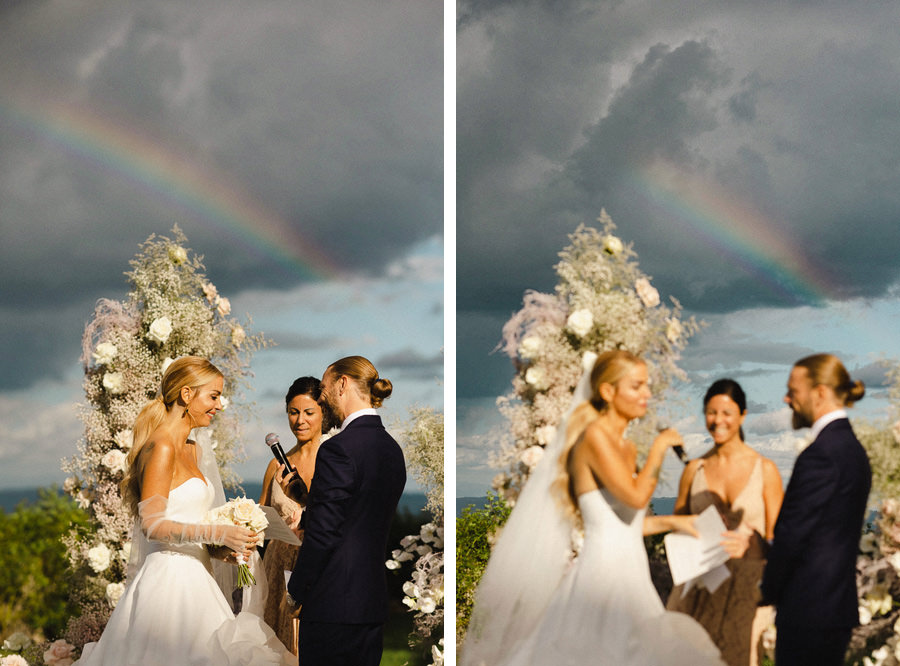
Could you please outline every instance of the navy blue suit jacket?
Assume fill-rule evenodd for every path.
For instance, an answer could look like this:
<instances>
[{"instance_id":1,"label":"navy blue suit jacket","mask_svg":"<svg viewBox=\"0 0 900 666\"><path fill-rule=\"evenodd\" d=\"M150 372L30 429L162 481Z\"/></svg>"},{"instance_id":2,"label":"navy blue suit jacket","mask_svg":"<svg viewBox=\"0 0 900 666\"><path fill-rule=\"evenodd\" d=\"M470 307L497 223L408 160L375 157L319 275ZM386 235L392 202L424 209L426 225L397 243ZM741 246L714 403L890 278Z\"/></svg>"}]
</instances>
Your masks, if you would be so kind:
<instances>
[{"instance_id":1,"label":"navy blue suit jacket","mask_svg":"<svg viewBox=\"0 0 900 666\"><path fill-rule=\"evenodd\" d=\"M288 587L289 594L301 605L301 621L353 624L383 623L387 616L386 551L390 525L406 481L405 461L399 445L385 430L379 416L367 415L354 419L343 431L322 443L318 452L305 515L305 535Z\"/></svg>"},{"instance_id":2,"label":"navy blue suit jacket","mask_svg":"<svg viewBox=\"0 0 900 666\"><path fill-rule=\"evenodd\" d=\"M814 441L797 458L775 527L773 545L770 550L762 584L763 604L773 603L777 606L776 624L783 627L851 628L858 624L858 606L855 568L859 543L871 481L871 470L866 453L854 434L848 420L844 418L829 423Z\"/></svg>"}]
</instances>

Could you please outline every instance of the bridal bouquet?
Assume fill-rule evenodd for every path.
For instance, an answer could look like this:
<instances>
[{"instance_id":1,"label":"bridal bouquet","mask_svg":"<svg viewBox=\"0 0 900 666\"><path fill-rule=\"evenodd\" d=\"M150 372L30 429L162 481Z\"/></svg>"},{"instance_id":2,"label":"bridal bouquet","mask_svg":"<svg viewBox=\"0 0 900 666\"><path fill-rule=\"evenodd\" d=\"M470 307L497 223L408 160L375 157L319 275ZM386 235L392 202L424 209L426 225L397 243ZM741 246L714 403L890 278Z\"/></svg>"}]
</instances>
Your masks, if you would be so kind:
<instances>
[{"instance_id":1,"label":"bridal bouquet","mask_svg":"<svg viewBox=\"0 0 900 666\"><path fill-rule=\"evenodd\" d=\"M230 499L226 504L210 510L206 515L204 523L225 525L232 524L245 527L257 533L262 532L268 525L268 521L263 511L257 503L246 497ZM242 588L257 583L242 555L235 555L239 566L237 584Z\"/></svg>"}]
</instances>

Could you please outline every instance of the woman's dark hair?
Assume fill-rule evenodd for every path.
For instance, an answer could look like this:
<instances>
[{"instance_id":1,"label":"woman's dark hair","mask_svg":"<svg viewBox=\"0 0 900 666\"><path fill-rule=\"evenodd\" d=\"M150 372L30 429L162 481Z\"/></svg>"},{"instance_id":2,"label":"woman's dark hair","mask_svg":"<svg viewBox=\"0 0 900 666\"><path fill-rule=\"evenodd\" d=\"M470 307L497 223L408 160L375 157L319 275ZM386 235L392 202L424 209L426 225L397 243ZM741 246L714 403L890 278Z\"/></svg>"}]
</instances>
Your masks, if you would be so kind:
<instances>
[{"instance_id":1,"label":"woman's dark hair","mask_svg":"<svg viewBox=\"0 0 900 666\"><path fill-rule=\"evenodd\" d=\"M320 380L314 377L308 376L304 376L295 380L290 387L285 397L285 401L286 407L293 399L299 395L307 395L317 402L321 394L322 389Z\"/></svg>"},{"instance_id":2,"label":"woman's dark hair","mask_svg":"<svg viewBox=\"0 0 900 666\"><path fill-rule=\"evenodd\" d=\"M718 395L724 395L732 399L738 406L741 414L746 413L746 397L741 385L734 380L729 378L724 378L714 382L708 389L703 400L704 410L711 399ZM739 434L742 441L745 439L742 427L739 430Z\"/></svg>"}]
</instances>

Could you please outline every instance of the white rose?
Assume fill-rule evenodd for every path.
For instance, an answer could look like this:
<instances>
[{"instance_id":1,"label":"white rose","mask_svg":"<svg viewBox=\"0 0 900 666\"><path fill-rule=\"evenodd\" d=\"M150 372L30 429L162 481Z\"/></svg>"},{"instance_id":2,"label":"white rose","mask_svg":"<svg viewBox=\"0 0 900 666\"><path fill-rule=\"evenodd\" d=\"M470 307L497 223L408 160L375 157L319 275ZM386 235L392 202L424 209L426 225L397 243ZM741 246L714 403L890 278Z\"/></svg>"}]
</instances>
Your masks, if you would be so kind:
<instances>
[{"instance_id":1,"label":"white rose","mask_svg":"<svg viewBox=\"0 0 900 666\"><path fill-rule=\"evenodd\" d=\"M253 516L255 506L255 502L245 497L234 499L232 511L235 521L241 523L249 523Z\"/></svg>"},{"instance_id":2,"label":"white rose","mask_svg":"<svg viewBox=\"0 0 900 666\"><path fill-rule=\"evenodd\" d=\"M608 254L615 255L623 251L624 247L623 242L618 238L612 235L607 235L604 240L604 249Z\"/></svg>"},{"instance_id":3,"label":"white rose","mask_svg":"<svg viewBox=\"0 0 900 666\"><path fill-rule=\"evenodd\" d=\"M100 365L109 365L117 354L117 348L115 344L108 342L101 342L96 347L92 355L95 362Z\"/></svg>"},{"instance_id":4,"label":"white rose","mask_svg":"<svg viewBox=\"0 0 900 666\"><path fill-rule=\"evenodd\" d=\"M417 605L417 609L421 612L429 614L434 612L436 609L436 603L434 599L430 597L424 597L418 601Z\"/></svg>"},{"instance_id":5,"label":"white rose","mask_svg":"<svg viewBox=\"0 0 900 666\"><path fill-rule=\"evenodd\" d=\"M404 597L403 602L406 605L411 609L415 609L417 605L417 602L415 598L409 597Z\"/></svg>"},{"instance_id":6,"label":"white rose","mask_svg":"<svg viewBox=\"0 0 900 666\"><path fill-rule=\"evenodd\" d=\"M127 456L121 449L110 449L101 459L101 463L111 471L115 473L118 472L124 472L127 468Z\"/></svg>"},{"instance_id":7,"label":"white rose","mask_svg":"<svg viewBox=\"0 0 900 666\"><path fill-rule=\"evenodd\" d=\"M150 340L163 345L168 339L173 329L171 320L167 316L163 316L154 320L150 325L147 336Z\"/></svg>"},{"instance_id":8,"label":"white rose","mask_svg":"<svg viewBox=\"0 0 900 666\"><path fill-rule=\"evenodd\" d=\"M402 585L402 590L406 596L415 597L419 595L419 591L415 584L411 581L407 581Z\"/></svg>"},{"instance_id":9,"label":"white rose","mask_svg":"<svg viewBox=\"0 0 900 666\"><path fill-rule=\"evenodd\" d=\"M533 367L528 368L525 374L525 381L539 390L545 387L545 372L541 367Z\"/></svg>"},{"instance_id":10,"label":"white rose","mask_svg":"<svg viewBox=\"0 0 900 666\"><path fill-rule=\"evenodd\" d=\"M182 264L186 262L188 257L186 251L182 246L173 245L168 247L168 254L171 261L175 264Z\"/></svg>"},{"instance_id":11,"label":"white rose","mask_svg":"<svg viewBox=\"0 0 900 666\"><path fill-rule=\"evenodd\" d=\"M102 381L102 385L110 394L115 395L123 393L125 389L123 373L115 372L105 373Z\"/></svg>"},{"instance_id":12,"label":"white rose","mask_svg":"<svg viewBox=\"0 0 900 666\"><path fill-rule=\"evenodd\" d=\"M130 558L132 548L132 544L130 541L124 543L119 553L119 556L123 562L127 563Z\"/></svg>"},{"instance_id":13,"label":"white rose","mask_svg":"<svg viewBox=\"0 0 900 666\"><path fill-rule=\"evenodd\" d=\"M68 476L65 480L63 484L63 489L65 493L70 493L74 490L77 485L77 478L73 476Z\"/></svg>"},{"instance_id":14,"label":"white rose","mask_svg":"<svg viewBox=\"0 0 900 666\"><path fill-rule=\"evenodd\" d=\"M90 566L95 572L100 573L104 571L109 567L111 555L109 548L102 543L88 550L87 555L88 562Z\"/></svg>"},{"instance_id":15,"label":"white rose","mask_svg":"<svg viewBox=\"0 0 900 666\"><path fill-rule=\"evenodd\" d=\"M390 570L395 570L400 568L400 563L395 560L389 560L385 562L385 564L386 568Z\"/></svg>"},{"instance_id":16,"label":"white rose","mask_svg":"<svg viewBox=\"0 0 900 666\"><path fill-rule=\"evenodd\" d=\"M646 307L650 308L658 306L660 302L659 293L650 283L646 278L640 278L635 283L635 289L639 297Z\"/></svg>"},{"instance_id":17,"label":"white rose","mask_svg":"<svg viewBox=\"0 0 900 666\"><path fill-rule=\"evenodd\" d=\"M44 664L47 666L70 666L74 663L73 654L75 647L67 642L63 639L58 639L49 645L48 649L43 653Z\"/></svg>"},{"instance_id":18,"label":"white rose","mask_svg":"<svg viewBox=\"0 0 900 666\"><path fill-rule=\"evenodd\" d=\"M546 446L550 444L555 436L556 432L556 427L551 425L545 425L536 429L535 433L535 437L539 444Z\"/></svg>"},{"instance_id":19,"label":"white rose","mask_svg":"<svg viewBox=\"0 0 900 666\"><path fill-rule=\"evenodd\" d=\"M164 375L169 366L175 361L171 357L167 357L162 361L161 368L161 373Z\"/></svg>"},{"instance_id":20,"label":"white rose","mask_svg":"<svg viewBox=\"0 0 900 666\"><path fill-rule=\"evenodd\" d=\"M109 583L106 587L106 598L111 607L115 607L124 592L125 587L123 583L115 582L113 583Z\"/></svg>"},{"instance_id":21,"label":"white rose","mask_svg":"<svg viewBox=\"0 0 900 666\"><path fill-rule=\"evenodd\" d=\"M202 287L204 293L207 299L210 304L214 303L218 295L217 288L211 283L205 283Z\"/></svg>"},{"instance_id":22,"label":"white rose","mask_svg":"<svg viewBox=\"0 0 900 666\"><path fill-rule=\"evenodd\" d=\"M544 451L543 447L536 445L529 447L522 452L520 459L529 469L533 469L544 455Z\"/></svg>"},{"instance_id":23,"label":"white rose","mask_svg":"<svg viewBox=\"0 0 900 666\"><path fill-rule=\"evenodd\" d=\"M119 431L113 438L117 446L124 451L130 450L133 445L133 431L129 429Z\"/></svg>"},{"instance_id":24,"label":"white rose","mask_svg":"<svg viewBox=\"0 0 900 666\"><path fill-rule=\"evenodd\" d=\"M0 658L0 666L30 666L27 660L18 654L13 654Z\"/></svg>"},{"instance_id":25,"label":"white rose","mask_svg":"<svg viewBox=\"0 0 900 666\"><path fill-rule=\"evenodd\" d=\"M519 347L519 353L522 358L529 359L533 359L537 357L541 351L542 343L541 339L537 336L532 335L524 338L522 340Z\"/></svg>"},{"instance_id":26,"label":"white rose","mask_svg":"<svg viewBox=\"0 0 900 666\"><path fill-rule=\"evenodd\" d=\"M217 310L220 315L225 316L231 313L231 307L229 299L219 296L216 300Z\"/></svg>"},{"instance_id":27,"label":"white rose","mask_svg":"<svg viewBox=\"0 0 900 666\"><path fill-rule=\"evenodd\" d=\"M231 341L234 346L239 348L246 339L246 331L239 325L235 325L232 329Z\"/></svg>"},{"instance_id":28,"label":"white rose","mask_svg":"<svg viewBox=\"0 0 900 666\"><path fill-rule=\"evenodd\" d=\"M590 309L582 308L571 313L566 320L566 328L579 337L584 337L590 332L594 324L594 319Z\"/></svg>"},{"instance_id":29,"label":"white rose","mask_svg":"<svg viewBox=\"0 0 900 666\"><path fill-rule=\"evenodd\" d=\"M675 344L679 341L683 333L683 327L679 320L675 318L667 319L666 337L670 343Z\"/></svg>"}]
</instances>

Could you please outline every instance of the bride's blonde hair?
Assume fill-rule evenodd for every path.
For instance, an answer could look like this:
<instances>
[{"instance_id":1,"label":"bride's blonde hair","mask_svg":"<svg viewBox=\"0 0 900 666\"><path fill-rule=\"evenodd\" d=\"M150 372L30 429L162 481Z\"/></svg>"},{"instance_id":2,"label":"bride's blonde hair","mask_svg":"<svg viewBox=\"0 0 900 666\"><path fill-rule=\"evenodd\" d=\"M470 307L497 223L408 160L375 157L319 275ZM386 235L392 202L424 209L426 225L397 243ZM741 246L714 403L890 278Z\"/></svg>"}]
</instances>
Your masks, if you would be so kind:
<instances>
[{"instance_id":1,"label":"bride's blonde hair","mask_svg":"<svg viewBox=\"0 0 900 666\"><path fill-rule=\"evenodd\" d=\"M609 406L600 393L600 387L604 384L615 386L637 365L641 365L645 363L640 357L626 350L611 350L599 355L593 366L590 377L591 396L585 401L576 406L570 416L566 430L564 446L558 460L558 475L552 486L551 491L568 515L574 517L578 515L577 506L573 495L568 467L569 457L573 448L580 440L587 426L607 411Z\"/></svg>"},{"instance_id":2,"label":"bride's blonde hair","mask_svg":"<svg viewBox=\"0 0 900 666\"><path fill-rule=\"evenodd\" d=\"M123 500L135 516L141 496L141 481L147 457L143 453L150 448L146 446L152 434L162 423L169 411L175 407L182 388L187 387L195 390L224 375L206 358L194 356L184 356L172 362L163 375L159 394L142 408L133 425L133 444L127 459L128 465L123 479L120 484L120 490Z\"/></svg>"}]
</instances>

